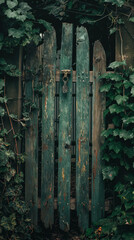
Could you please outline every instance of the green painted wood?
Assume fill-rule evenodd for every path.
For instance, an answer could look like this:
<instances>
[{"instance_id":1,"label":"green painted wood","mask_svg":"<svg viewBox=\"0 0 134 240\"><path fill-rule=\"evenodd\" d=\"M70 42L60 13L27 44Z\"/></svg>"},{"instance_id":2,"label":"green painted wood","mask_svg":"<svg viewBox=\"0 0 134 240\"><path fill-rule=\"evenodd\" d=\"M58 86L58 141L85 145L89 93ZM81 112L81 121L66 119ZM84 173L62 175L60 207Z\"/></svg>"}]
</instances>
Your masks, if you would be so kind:
<instances>
[{"instance_id":1,"label":"green painted wood","mask_svg":"<svg viewBox=\"0 0 134 240\"><path fill-rule=\"evenodd\" d=\"M46 228L52 228L52 226L54 222L54 108L55 88L55 84L56 62L56 34L54 29L51 31L46 31L44 34L44 46L43 69L43 84L42 107L42 153L41 176L41 218Z\"/></svg>"},{"instance_id":2,"label":"green painted wood","mask_svg":"<svg viewBox=\"0 0 134 240\"><path fill-rule=\"evenodd\" d=\"M93 102L92 123L92 174L92 196L91 215L91 219L92 223L97 222L100 218L104 217L104 207L105 203L104 196L104 184L102 176L102 162L100 152L101 145L103 144L103 138L101 137L101 133L104 128L104 122L103 113L105 109L105 97L104 93L100 93L100 87L102 83L99 80L99 76L104 73L105 73L106 69L106 59L105 52L103 48L103 47L99 41L96 41L94 45L93 54Z\"/></svg>"},{"instance_id":3,"label":"green painted wood","mask_svg":"<svg viewBox=\"0 0 134 240\"><path fill-rule=\"evenodd\" d=\"M89 127L90 129L89 122L89 86L90 88L89 81L89 40L87 30L83 27L77 27L77 35L76 42L77 46L76 53L76 192L77 208L78 220L79 226L83 231L87 229L89 222Z\"/></svg>"},{"instance_id":4,"label":"green painted wood","mask_svg":"<svg viewBox=\"0 0 134 240\"><path fill-rule=\"evenodd\" d=\"M60 111L59 122L59 138L58 159L59 157L58 164L58 204L60 228L65 231L69 231L70 219L70 190L71 168L71 136L72 126L71 122L72 108L72 72L70 73L68 84L68 91L67 93L63 93L63 83L62 79L63 75L61 72L60 87L60 92L59 107ZM65 69L72 69L72 48L73 32L73 28L72 24L67 23L63 23L62 30L62 39L61 52L60 69L61 71Z\"/></svg>"},{"instance_id":5,"label":"green painted wood","mask_svg":"<svg viewBox=\"0 0 134 240\"><path fill-rule=\"evenodd\" d=\"M37 47L33 44L30 44L27 49L26 66L26 72L25 93L25 100L28 105L27 106L27 111L29 111L31 121L30 119L26 132L25 130L25 151L26 155L25 170L25 198L29 205L31 210L31 215L32 223L37 226L38 216L38 97L34 92L34 87L35 89L38 83L38 69L39 71L38 51ZM34 109L30 106L35 105Z\"/></svg>"}]
</instances>

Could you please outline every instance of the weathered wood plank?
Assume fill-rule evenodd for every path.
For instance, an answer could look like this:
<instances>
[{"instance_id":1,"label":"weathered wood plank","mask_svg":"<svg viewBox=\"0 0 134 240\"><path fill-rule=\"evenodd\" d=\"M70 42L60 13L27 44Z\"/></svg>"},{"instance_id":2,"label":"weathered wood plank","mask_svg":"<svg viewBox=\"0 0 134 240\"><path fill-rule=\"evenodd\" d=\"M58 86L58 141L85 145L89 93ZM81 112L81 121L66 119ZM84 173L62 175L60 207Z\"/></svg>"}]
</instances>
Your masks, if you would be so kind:
<instances>
[{"instance_id":1,"label":"weathered wood plank","mask_svg":"<svg viewBox=\"0 0 134 240\"><path fill-rule=\"evenodd\" d=\"M72 71L71 71L67 85L68 85L68 91L67 93L63 93L63 81L62 79L63 75L61 72L60 87L60 95L59 106L60 110L59 123L59 140L58 159L59 157L58 166L58 205L60 221L60 228L65 231L69 230L70 220L70 189L71 167L71 134L72 128L71 124L72 106ZM62 31L62 38L61 53L60 70L68 69L72 70L72 49L73 32L73 28L72 24L64 23L63 22Z\"/></svg>"},{"instance_id":2,"label":"weathered wood plank","mask_svg":"<svg viewBox=\"0 0 134 240\"><path fill-rule=\"evenodd\" d=\"M38 74L39 66L38 55L38 51L37 47L33 44L30 44L27 49L26 68L26 72L25 93L25 97L27 105L27 109L30 113L30 119L28 127L25 133L25 151L26 155L25 170L25 198L29 205L31 210L31 216L32 222L35 226L36 225L38 220L38 97L34 92L34 87L35 89L38 83ZM34 108L31 107L34 106Z\"/></svg>"},{"instance_id":3,"label":"weathered wood plank","mask_svg":"<svg viewBox=\"0 0 134 240\"><path fill-rule=\"evenodd\" d=\"M77 42L76 63L76 74L77 78L76 83L76 190L77 208L78 220L80 228L84 230L88 227L89 221L89 213L88 209L89 205L89 42L87 30L83 27L79 27L81 28L77 28L77 37L76 44Z\"/></svg>"},{"instance_id":4,"label":"weathered wood plank","mask_svg":"<svg viewBox=\"0 0 134 240\"><path fill-rule=\"evenodd\" d=\"M54 107L55 89L55 85L56 63L56 34L54 29L51 31L46 31L44 35L44 47L43 70L43 84L42 107L42 154L41 177L41 218L46 228L51 228L54 222L54 210L53 206L54 200Z\"/></svg>"},{"instance_id":5,"label":"weathered wood plank","mask_svg":"<svg viewBox=\"0 0 134 240\"><path fill-rule=\"evenodd\" d=\"M105 95L102 93L100 93L100 87L102 83L99 80L99 76L105 72L106 70L106 59L105 52L100 42L96 41L94 45L93 54L93 103L92 124L92 177L92 208L91 213L92 223L96 222L98 220L102 217L104 216L104 183L102 177L102 162L100 153L100 149L103 142L103 138L101 137L101 133L104 128L104 124L103 113L105 109Z\"/></svg>"}]
</instances>

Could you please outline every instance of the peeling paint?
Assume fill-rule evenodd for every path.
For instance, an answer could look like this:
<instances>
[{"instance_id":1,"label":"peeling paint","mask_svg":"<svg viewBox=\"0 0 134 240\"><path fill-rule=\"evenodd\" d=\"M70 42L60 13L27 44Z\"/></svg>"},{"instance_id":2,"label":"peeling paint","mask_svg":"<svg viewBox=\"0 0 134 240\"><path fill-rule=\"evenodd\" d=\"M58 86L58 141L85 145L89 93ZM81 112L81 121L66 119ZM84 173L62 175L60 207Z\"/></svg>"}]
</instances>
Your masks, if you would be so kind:
<instances>
[{"instance_id":1,"label":"peeling paint","mask_svg":"<svg viewBox=\"0 0 134 240\"><path fill-rule=\"evenodd\" d=\"M47 104L48 96L46 96L45 99L45 111L47 111Z\"/></svg>"},{"instance_id":2,"label":"peeling paint","mask_svg":"<svg viewBox=\"0 0 134 240\"><path fill-rule=\"evenodd\" d=\"M84 164L81 170L81 171L83 174L86 170L86 168Z\"/></svg>"},{"instance_id":3,"label":"peeling paint","mask_svg":"<svg viewBox=\"0 0 134 240\"><path fill-rule=\"evenodd\" d=\"M62 178L64 182L65 179L64 168L62 168Z\"/></svg>"},{"instance_id":4,"label":"peeling paint","mask_svg":"<svg viewBox=\"0 0 134 240\"><path fill-rule=\"evenodd\" d=\"M60 157L59 160L60 164L62 161L62 157Z\"/></svg>"}]
</instances>

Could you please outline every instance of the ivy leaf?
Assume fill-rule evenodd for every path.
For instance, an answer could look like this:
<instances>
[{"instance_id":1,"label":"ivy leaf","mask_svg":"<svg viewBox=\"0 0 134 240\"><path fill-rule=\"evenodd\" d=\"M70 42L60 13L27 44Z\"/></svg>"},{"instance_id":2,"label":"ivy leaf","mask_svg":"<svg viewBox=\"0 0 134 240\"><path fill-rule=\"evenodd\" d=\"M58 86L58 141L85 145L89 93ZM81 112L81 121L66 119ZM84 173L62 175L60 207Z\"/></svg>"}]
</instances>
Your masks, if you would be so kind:
<instances>
[{"instance_id":1,"label":"ivy leaf","mask_svg":"<svg viewBox=\"0 0 134 240\"><path fill-rule=\"evenodd\" d=\"M109 130L104 130L101 134L101 136L103 136L107 138L108 137L110 137L108 136L113 134L113 129L107 129Z\"/></svg>"},{"instance_id":2,"label":"ivy leaf","mask_svg":"<svg viewBox=\"0 0 134 240\"><path fill-rule=\"evenodd\" d=\"M119 135L121 139L122 137L124 140L133 139L134 137L134 131L128 131L124 129L122 130L121 131Z\"/></svg>"},{"instance_id":3,"label":"ivy leaf","mask_svg":"<svg viewBox=\"0 0 134 240\"><path fill-rule=\"evenodd\" d=\"M113 131L113 135L115 136L119 136L119 137L124 139L125 141L129 139L133 139L134 138L134 134L133 131L128 131L124 129L116 129Z\"/></svg>"},{"instance_id":4,"label":"ivy leaf","mask_svg":"<svg viewBox=\"0 0 134 240\"><path fill-rule=\"evenodd\" d=\"M5 2L5 0L0 0L0 4L6 3Z\"/></svg>"},{"instance_id":5,"label":"ivy leaf","mask_svg":"<svg viewBox=\"0 0 134 240\"><path fill-rule=\"evenodd\" d=\"M124 108L121 106L116 105L118 104L114 104L109 107L110 113L120 113L124 111Z\"/></svg>"},{"instance_id":6,"label":"ivy leaf","mask_svg":"<svg viewBox=\"0 0 134 240\"><path fill-rule=\"evenodd\" d=\"M127 125L130 124L134 123L134 116L130 117L127 117L123 118L123 123Z\"/></svg>"},{"instance_id":7,"label":"ivy leaf","mask_svg":"<svg viewBox=\"0 0 134 240\"><path fill-rule=\"evenodd\" d=\"M11 9L7 9L5 12L5 15L9 18L17 18L17 16L16 11L12 11Z\"/></svg>"},{"instance_id":8,"label":"ivy leaf","mask_svg":"<svg viewBox=\"0 0 134 240\"><path fill-rule=\"evenodd\" d=\"M47 30L52 30L52 28L51 24L42 19L40 19L39 18L38 23L43 25Z\"/></svg>"},{"instance_id":9,"label":"ivy leaf","mask_svg":"<svg viewBox=\"0 0 134 240\"><path fill-rule=\"evenodd\" d=\"M133 97L134 95L134 85L131 89L131 93Z\"/></svg>"},{"instance_id":10,"label":"ivy leaf","mask_svg":"<svg viewBox=\"0 0 134 240\"><path fill-rule=\"evenodd\" d=\"M133 74L129 76L130 82L132 82L134 85L134 74Z\"/></svg>"},{"instance_id":11,"label":"ivy leaf","mask_svg":"<svg viewBox=\"0 0 134 240\"><path fill-rule=\"evenodd\" d=\"M130 158L133 158L134 156L134 146L133 148L131 147L126 147L126 145L123 149L124 153Z\"/></svg>"},{"instance_id":12,"label":"ivy leaf","mask_svg":"<svg viewBox=\"0 0 134 240\"><path fill-rule=\"evenodd\" d=\"M113 124L117 127L119 127L121 123L121 119L120 116L117 115L113 117Z\"/></svg>"},{"instance_id":13,"label":"ivy leaf","mask_svg":"<svg viewBox=\"0 0 134 240\"><path fill-rule=\"evenodd\" d=\"M0 90L2 90L5 85L5 84L3 79L0 79Z\"/></svg>"},{"instance_id":14,"label":"ivy leaf","mask_svg":"<svg viewBox=\"0 0 134 240\"><path fill-rule=\"evenodd\" d=\"M114 167L109 166L105 167L104 167L102 171L103 176L103 180L108 179L112 181L118 174L119 167L118 169L118 167Z\"/></svg>"},{"instance_id":15,"label":"ivy leaf","mask_svg":"<svg viewBox=\"0 0 134 240\"><path fill-rule=\"evenodd\" d=\"M117 95L115 98L116 101L118 105L122 104L128 100L128 97L126 96Z\"/></svg>"},{"instance_id":16,"label":"ivy leaf","mask_svg":"<svg viewBox=\"0 0 134 240\"><path fill-rule=\"evenodd\" d=\"M122 75L115 73L105 73L101 75L100 78L101 79L108 79L116 81L120 81L124 79L122 76Z\"/></svg>"},{"instance_id":17,"label":"ivy leaf","mask_svg":"<svg viewBox=\"0 0 134 240\"><path fill-rule=\"evenodd\" d=\"M0 107L0 116L3 117L5 113L5 112L4 108Z\"/></svg>"},{"instance_id":18,"label":"ivy leaf","mask_svg":"<svg viewBox=\"0 0 134 240\"><path fill-rule=\"evenodd\" d=\"M125 89L129 89L127 88L131 87L131 85L132 85L130 81L126 80L123 82Z\"/></svg>"},{"instance_id":19,"label":"ivy leaf","mask_svg":"<svg viewBox=\"0 0 134 240\"><path fill-rule=\"evenodd\" d=\"M107 2L112 4L113 5L117 5L118 7L122 7L125 1L126 0L113 0L115 1L111 0L104 0L104 2Z\"/></svg>"},{"instance_id":20,"label":"ivy leaf","mask_svg":"<svg viewBox=\"0 0 134 240\"><path fill-rule=\"evenodd\" d=\"M7 0L7 6L11 9L12 9L18 5L18 1L16 0Z\"/></svg>"},{"instance_id":21,"label":"ivy leaf","mask_svg":"<svg viewBox=\"0 0 134 240\"><path fill-rule=\"evenodd\" d=\"M122 147L122 143L120 142L113 142L113 141L109 143L109 150L112 150L117 154L121 151Z\"/></svg>"},{"instance_id":22,"label":"ivy leaf","mask_svg":"<svg viewBox=\"0 0 134 240\"><path fill-rule=\"evenodd\" d=\"M120 18L117 20L118 24L124 24L124 20Z\"/></svg>"},{"instance_id":23,"label":"ivy leaf","mask_svg":"<svg viewBox=\"0 0 134 240\"><path fill-rule=\"evenodd\" d=\"M2 65L6 65L7 64L4 58L0 58L0 64Z\"/></svg>"},{"instance_id":24,"label":"ivy leaf","mask_svg":"<svg viewBox=\"0 0 134 240\"><path fill-rule=\"evenodd\" d=\"M130 110L134 111L134 103L130 103L132 104L127 104L127 106Z\"/></svg>"},{"instance_id":25,"label":"ivy leaf","mask_svg":"<svg viewBox=\"0 0 134 240\"><path fill-rule=\"evenodd\" d=\"M110 35L116 32L118 30L116 29L118 28L114 27L110 29Z\"/></svg>"},{"instance_id":26,"label":"ivy leaf","mask_svg":"<svg viewBox=\"0 0 134 240\"><path fill-rule=\"evenodd\" d=\"M130 19L129 17L129 21L134 23L134 17L131 17Z\"/></svg>"},{"instance_id":27,"label":"ivy leaf","mask_svg":"<svg viewBox=\"0 0 134 240\"><path fill-rule=\"evenodd\" d=\"M112 85L111 83L106 83L108 84L104 84L102 87L101 85L100 92L108 92L110 89Z\"/></svg>"},{"instance_id":28,"label":"ivy leaf","mask_svg":"<svg viewBox=\"0 0 134 240\"><path fill-rule=\"evenodd\" d=\"M120 165L125 167L126 170L129 170L130 169L130 165L127 163L129 162L127 162L122 159L120 159Z\"/></svg>"},{"instance_id":29,"label":"ivy leaf","mask_svg":"<svg viewBox=\"0 0 134 240\"><path fill-rule=\"evenodd\" d=\"M10 28L8 31L9 36L12 36L14 38L18 38L18 39L24 36L24 31L23 30L19 30L18 28L18 30L14 28Z\"/></svg>"},{"instance_id":30,"label":"ivy leaf","mask_svg":"<svg viewBox=\"0 0 134 240\"><path fill-rule=\"evenodd\" d=\"M120 62L116 61L112 62L108 67L114 69L115 69L121 66L126 65L125 59L124 61Z\"/></svg>"},{"instance_id":31,"label":"ivy leaf","mask_svg":"<svg viewBox=\"0 0 134 240\"><path fill-rule=\"evenodd\" d=\"M7 98L5 97L0 97L0 103L7 103Z\"/></svg>"},{"instance_id":32,"label":"ivy leaf","mask_svg":"<svg viewBox=\"0 0 134 240\"><path fill-rule=\"evenodd\" d=\"M118 89L122 86L122 82L118 82L114 84L114 87Z\"/></svg>"},{"instance_id":33,"label":"ivy leaf","mask_svg":"<svg viewBox=\"0 0 134 240\"><path fill-rule=\"evenodd\" d=\"M19 5L19 6L21 10L21 12L25 13L32 9L28 4L27 2L21 2Z\"/></svg>"}]
</instances>

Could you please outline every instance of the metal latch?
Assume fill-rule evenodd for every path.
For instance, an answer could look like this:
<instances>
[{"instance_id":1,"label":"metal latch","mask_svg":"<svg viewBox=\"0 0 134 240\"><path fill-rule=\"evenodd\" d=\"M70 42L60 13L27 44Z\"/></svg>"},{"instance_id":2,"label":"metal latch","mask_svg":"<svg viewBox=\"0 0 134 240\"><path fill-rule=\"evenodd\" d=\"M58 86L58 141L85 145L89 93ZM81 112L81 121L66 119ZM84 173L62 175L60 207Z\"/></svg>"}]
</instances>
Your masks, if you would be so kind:
<instances>
[{"instance_id":1,"label":"metal latch","mask_svg":"<svg viewBox=\"0 0 134 240\"><path fill-rule=\"evenodd\" d=\"M63 75L62 79L64 84L62 88L63 93L67 93L68 92L68 88L67 84L69 79L69 76L67 76L71 74L71 70L67 69L64 70L61 70L61 71Z\"/></svg>"}]
</instances>

